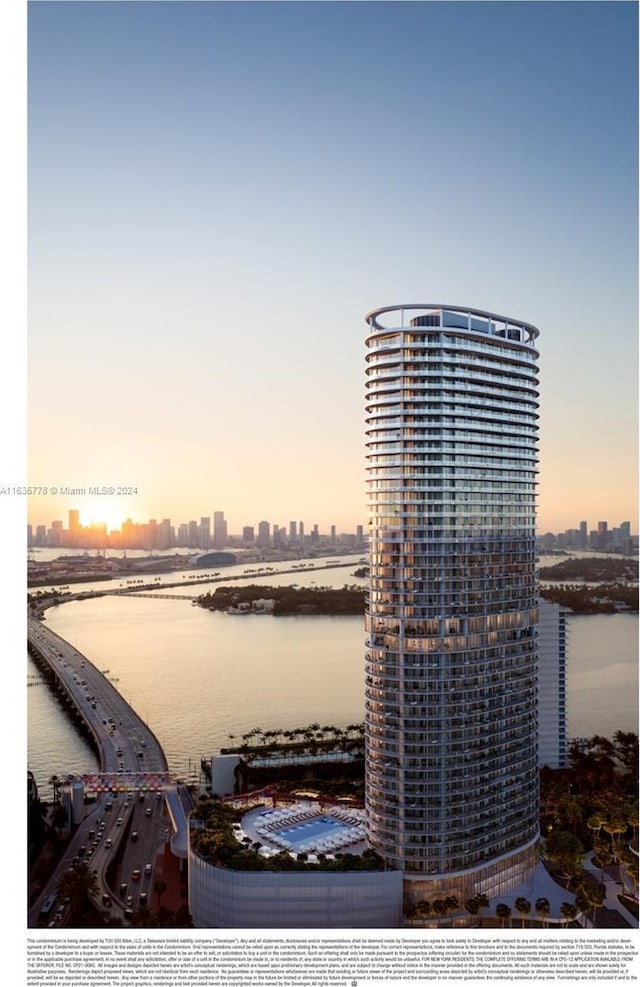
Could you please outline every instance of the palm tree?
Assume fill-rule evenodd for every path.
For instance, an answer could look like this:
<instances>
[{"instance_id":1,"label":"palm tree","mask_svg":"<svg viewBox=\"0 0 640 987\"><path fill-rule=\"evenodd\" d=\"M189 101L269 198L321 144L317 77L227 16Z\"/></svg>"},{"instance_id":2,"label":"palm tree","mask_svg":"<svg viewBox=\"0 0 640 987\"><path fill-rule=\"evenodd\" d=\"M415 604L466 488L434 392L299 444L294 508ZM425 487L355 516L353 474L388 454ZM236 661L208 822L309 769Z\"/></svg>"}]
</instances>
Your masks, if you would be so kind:
<instances>
[{"instance_id":1,"label":"palm tree","mask_svg":"<svg viewBox=\"0 0 640 987\"><path fill-rule=\"evenodd\" d=\"M582 884L580 892L576 899L578 906L583 912L588 908L592 908L592 915L591 919L593 927L596 928L596 910L603 905L606 895L606 889L604 885L591 880L585 880Z\"/></svg>"},{"instance_id":2,"label":"palm tree","mask_svg":"<svg viewBox=\"0 0 640 987\"><path fill-rule=\"evenodd\" d=\"M480 910L480 905L477 897L472 897L465 902L465 908L469 913L473 917L478 917Z\"/></svg>"},{"instance_id":3,"label":"palm tree","mask_svg":"<svg viewBox=\"0 0 640 987\"><path fill-rule=\"evenodd\" d=\"M596 836L594 838L594 842L602 827L602 821L603 817L600 813L596 812L588 818L586 824L589 829L595 832Z\"/></svg>"},{"instance_id":4,"label":"palm tree","mask_svg":"<svg viewBox=\"0 0 640 987\"><path fill-rule=\"evenodd\" d=\"M483 910L488 908L490 903L488 898L486 894L481 892L481 893L476 894L475 898L478 903L479 909L479 926L482 927L482 914Z\"/></svg>"},{"instance_id":5,"label":"palm tree","mask_svg":"<svg viewBox=\"0 0 640 987\"><path fill-rule=\"evenodd\" d=\"M575 903L570 903L564 902L561 906L561 912L566 921L566 925L575 920L577 916L579 909Z\"/></svg>"},{"instance_id":6,"label":"palm tree","mask_svg":"<svg viewBox=\"0 0 640 987\"><path fill-rule=\"evenodd\" d=\"M612 863L614 859L613 854L609 851L609 847L604 843L598 843L594 848L594 853L592 859L593 865L600 868L600 881L602 882L604 878L604 871L606 867Z\"/></svg>"},{"instance_id":7,"label":"palm tree","mask_svg":"<svg viewBox=\"0 0 640 987\"><path fill-rule=\"evenodd\" d=\"M460 906L457 897L453 896L447 896L444 901L446 909L446 913L452 916L459 910ZM450 925L453 926L453 918Z\"/></svg>"},{"instance_id":8,"label":"palm tree","mask_svg":"<svg viewBox=\"0 0 640 987\"><path fill-rule=\"evenodd\" d=\"M496 907L495 912L496 916L501 920L501 927L504 928L506 920L510 918L511 914L511 908L504 903L499 903Z\"/></svg>"},{"instance_id":9,"label":"palm tree","mask_svg":"<svg viewBox=\"0 0 640 987\"><path fill-rule=\"evenodd\" d=\"M404 905L404 915L407 920L413 924L414 921L417 917L418 907L417 903L411 902Z\"/></svg>"},{"instance_id":10,"label":"palm tree","mask_svg":"<svg viewBox=\"0 0 640 987\"><path fill-rule=\"evenodd\" d=\"M522 927L524 929L525 919L531 912L531 902L523 897L518 897L515 902L515 906L522 919Z\"/></svg>"},{"instance_id":11,"label":"palm tree","mask_svg":"<svg viewBox=\"0 0 640 987\"><path fill-rule=\"evenodd\" d=\"M72 922L74 916L86 910L89 903L89 896L97 896L98 890L97 879L85 863L80 862L68 870L58 882L57 891L62 898L68 898Z\"/></svg>"},{"instance_id":12,"label":"palm tree","mask_svg":"<svg viewBox=\"0 0 640 987\"><path fill-rule=\"evenodd\" d=\"M437 916L439 920L443 918L447 913L447 906L445 900L441 899L435 899L431 904L433 911Z\"/></svg>"},{"instance_id":13,"label":"palm tree","mask_svg":"<svg viewBox=\"0 0 640 987\"><path fill-rule=\"evenodd\" d=\"M580 872L584 850L583 844L574 833L564 830L553 831L545 840L543 851L545 857L554 862L560 867L566 878L568 887L570 878Z\"/></svg>"},{"instance_id":14,"label":"palm tree","mask_svg":"<svg viewBox=\"0 0 640 987\"><path fill-rule=\"evenodd\" d=\"M617 806L602 820L602 829L610 836L612 843L612 849L617 844L619 836L627 830L627 819L625 813ZM612 850L615 854L615 849Z\"/></svg>"},{"instance_id":15,"label":"palm tree","mask_svg":"<svg viewBox=\"0 0 640 987\"><path fill-rule=\"evenodd\" d=\"M547 898L543 897L539 897L535 903L535 909L537 914L541 916L543 928L546 928L546 921L550 913L551 907Z\"/></svg>"},{"instance_id":16,"label":"palm tree","mask_svg":"<svg viewBox=\"0 0 640 987\"><path fill-rule=\"evenodd\" d=\"M415 917L424 920L430 918L434 910L430 901L426 900L421 900L415 907Z\"/></svg>"}]
</instances>

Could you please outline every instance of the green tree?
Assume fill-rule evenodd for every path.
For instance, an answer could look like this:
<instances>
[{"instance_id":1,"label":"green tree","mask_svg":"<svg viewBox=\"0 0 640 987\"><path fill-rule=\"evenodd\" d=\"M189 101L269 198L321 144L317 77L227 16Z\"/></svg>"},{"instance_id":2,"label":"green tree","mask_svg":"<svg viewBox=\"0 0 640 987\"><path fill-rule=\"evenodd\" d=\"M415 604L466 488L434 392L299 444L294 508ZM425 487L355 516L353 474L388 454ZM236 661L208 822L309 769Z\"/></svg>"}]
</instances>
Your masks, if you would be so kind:
<instances>
[{"instance_id":1,"label":"green tree","mask_svg":"<svg viewBox=\"0 0 640 987\"><path fill-rule=\"evenodd\" d=\"M600 868L600 881L603 881L605 868L614 862L614 857L606 844L599 842L594 849L596 849L592 857L593 866Z\"/></svg>"},{"instance_id":2,"label":"green tree","mask_svg":"<svg viewBox=\"0 0 640 987\"><path fill-rule=\"evenodd\" d=\"M542 919L543 928L546 927L546 922L551 910L550 903L546 897L539 897L535 903L535 908L536 912Z\"/></svg>"},{"instance_id":3,"label":"green tree","mask_svg":"<svg viewBox=\"0 0 640 987\"><path fill-rule=\"evenodd\" d=\"M625 832L628 826L626 814L623 808L619 804L612 809L612 811L602 819L602 829L610 836L612 844L612 848L615 848L620 836Z\"/></svg>"},{"instance_id":4,"label":"green tree","mask_svg":"<svg viewBox=\"0 0 640 987\"><path fill-rule=\"evenodd\" d=\"M460 906L459 902L456 896L447 896L444 901L446 908L446 914L450 915L452 919L451 925L453 925L453 915L460 910Z\"/></svg>"},{"instance_id":5,"label":"green tree","mask_svg":"<svg viewBox=\"0 0 640 987\"><path fill-rule=\"evenodd\" d=\"M589 829L595 833L594 840L596 839L602 827L602 821L603 817L600 813L596 812L590 816L587 820L586 824Z\"/></svg>"},{"instance_id":6,"label":"green tree","mask_svg":"<svg viewBox=\"0 0 640 987\"><path fill-rule=\"evenodd\" d=\"M435 899L432 904L433 913L437 916L439 920L446 916L447 912L447 907L445 899Z\"/></svg>"},{"instance_id":7,"label":"green tree","mask_svg":"<svg viewBox=\"0 0 640 987\"><path fill-rule=\"evenodd\" d=\"M521 916L522 924L522 928L524 928L525 918L530 914L532 909L531 902L523 897L518 897L515 902L516 909Z\"/></svg>"},{"instance_id":8,"label":"green tree","mask_svg":"<svg viewBox=\"0 0 640 987\"><path fill-rule=\"evenodd\" d=\"M511 908L507 904L503 903L499 903L496 907L495 912L496 916L500 919L502 928L506 927L505 926L505 922L510 919L511 913Z\"/></svg>"},{"instance_id":9,"label":"green tree","mask_svg":"<svg viewBox=\"0 0 640 987\"><path fill-rule=\"evenodd\" d=\"M576 898L576 902L581 911L585 912L591 907L591 919L593 927L596 928L596 912L604 903L606 895L606 889L604 885L591 880L584 880L581 884L580 889Z\"/></svg>"},{"instance_id":10,"label":"green tree","mask_svg":"<svg viewBox=\"0 0 640 987\"><path fill-rule=\"evenodd\" d=\"M584 850L583 844L574 833L564 830L551 832L544 841L543 852L545 857L558 865L566 877L567 881L567 887L571 877L575 876L580 872Z\"/></svg>"},{"instance_id":11,"label":"green tree","mask_svg":"<svg viewBox=\"0 0 640 987\"><path fill-rule=\"evenodd\" d=\"M478 901L477 897L472 897L465 902L465 908L468 913L473 917L477 917L480 912L480 905Z\"/></svg>"},{"instance_id":12,"label":"green tree","mask_svg":"<svg viewBox=\"0 0 640 987\"><path fill-rule=\"evenodd\" d=\"M568 925L570 922L575 920L578 914L579 909L575 903L564 902L561 906L561 913L565 919L565 925Z\"/></svg>"},{"instance_id":13,"label":"green tree","mask_svg":"<svg viewBox=\"0 0 640 987\"><path fill-rule=\"evenodd\" d=\"M482 927L483 911L489 908L490 902L488 897L484 892L479 892L475 897L479 907L479 926Z\"/></svg>"},{"instance_id":14,"label":"green tree","mask_svg":"<svg viewBox=\"0 0 640 987\"><path fill-rule=\"evenodd\" d=\"M415 913L415 917L423 921L429 919L433 914L433 908L431 902L425 899L417 903Z\"/></svg>"},{"instance_id":15,"label":"green tree","mask_svg":"<svg viewBox=\"0 0 640 987\"><path fill-rule=\"evenodd\" d=\"M96 878L84 862L80 862L68 870L59 881L57 887L57 893L63 899L68 899L70 915L69 920L71 924L85 925L87 923L81 918L92 910L91 898L98 895L98 886Z\"/></svg>"}]
</instances>

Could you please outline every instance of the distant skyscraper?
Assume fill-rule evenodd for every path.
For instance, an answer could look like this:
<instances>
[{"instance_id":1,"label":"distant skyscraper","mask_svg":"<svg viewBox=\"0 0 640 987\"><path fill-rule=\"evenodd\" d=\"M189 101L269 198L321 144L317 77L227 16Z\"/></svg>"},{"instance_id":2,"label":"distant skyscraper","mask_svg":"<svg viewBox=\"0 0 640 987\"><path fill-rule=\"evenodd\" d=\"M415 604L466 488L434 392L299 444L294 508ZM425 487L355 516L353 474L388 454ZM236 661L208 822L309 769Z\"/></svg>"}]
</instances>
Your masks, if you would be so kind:
<instances>
[{"instance_id":1,"label":"distant skyscraper","mask_svg":"<svg viewBox=\"0 0 640 987\"><path fill-rule=\"evenodd\" d=\"M161 550L165 550L173 546L173 531L170 519L166 518L157 526L156 537L156 547Z\"/></svg>"},{"instance_id":2,"label":"distant skyscraper","mask_svg":"<svg viewBox=\"0 0 640 987\"><path fill-rule=\"evenodd\" d=\"M304 543L304 522L299 520L298 524L299 540L301 545L305 544Z\"/></svg>"},{"instance_id":3,"label":"distant skyscraper","mask_svg":"<svg viewBox=\"0 0 640 987\"><path fill-rule=\"evenodd\" d=\"M368 840L392 868L403 869L408 900L451 894L463 902L479 891L492 897L527 880L536 865L538 832L538 764L536 710L536 628L538 617L535 566L535 488L537 468L537 329L527 323L476 310L412 304L379 309L367 315L367 447L370 518L370 584L367 608L366 727L366 797Z\"/></svg>"},{"instance_id":4,"label":"distant skyscraper","mask_svg":"<svg viewBox=\"0 0 640 987\"><path fill-rule=\"evenodd\" d=\"M259 521L258 528L257 547L268 547L270 544L270 528L271 530L270 522L266 521Z\"/></svg>"},{"instance_id":5,"label":"distant skyscraper","mask_svg":"<svg viewBox=\"0 0 640 987\"><path fill-rule=\"evenodd\" d=\"M224 548L228 541L227 522L222 511L215 511L213 517L213 548Z\"/></svg>"},{"instance_id":6,"label":"distant skyscraper","mask_svg":"<svg viewBox=\"0 0 640 987\"><path fill-rule=\"evenodd\" d=\"M47 535L47 544L51 547L60 547L63 542L63 522L60 520L54 520L52 523Z\"/></svg>"},{"instance_id":7,"label":"distant skyscraper","mask_svg":"<svg viewBox=\"0 0 640 987\"><path fill-rule=\"evenodd\" d=\"M597 525L597 547L601 549L608 547L610 538L608 528L608 521L599 521Z\"/></svg>"},{"instance_id":8,"label":"distant skyscraper","mask_svg":"<svg viewBox=\"0 0 640 987\"><path fill-rule=\"evenodd\" d=\"M297 526L295 521L290 521L289 526L289 540L290 544L295 544L297 541Z\"/></svg>"},{"instance_id":9,"label":"distant skyscraper","mask_svg":"<svg viewBox=\"0 0 640 987\"><path fill-rule=\"evenodd\" d=\"M255 540L255 535L253 526L244 526L242 533L242 540L245 545L253 545Z\"/></svg>"},{"instance_id":10,"label":"distant skyscraper","mask_svg":"<svg viewBox=\"0 0 640 987\"><path fill-rule=\"evenodd\" d=\"M586 549L588 545L588 522L584 520L579 523L579 533L580 546L582 549Z\"/></svg>"},{"instance_id":11,"label":"distant skyscraper","mask_svg":"<svg viewBox=\"0 0 640 987\"><path fill-rule=\"evenodd\" d=\"M199 532L199 547L205 550L209 549L211 544L210 527L210 517L201 517Z\"/></svg>"},{"instance_id":12,"label":"distant skyscraper","mask_svg":"<svg viewBox=\"0 0 640 987\"><path fill-rule=\"evenodd\" d=\"M157 547L158 537L158 527L156 519L149 519L146 525L143 526L143 549L152 550Z\"/></svg>"}]
</instances>

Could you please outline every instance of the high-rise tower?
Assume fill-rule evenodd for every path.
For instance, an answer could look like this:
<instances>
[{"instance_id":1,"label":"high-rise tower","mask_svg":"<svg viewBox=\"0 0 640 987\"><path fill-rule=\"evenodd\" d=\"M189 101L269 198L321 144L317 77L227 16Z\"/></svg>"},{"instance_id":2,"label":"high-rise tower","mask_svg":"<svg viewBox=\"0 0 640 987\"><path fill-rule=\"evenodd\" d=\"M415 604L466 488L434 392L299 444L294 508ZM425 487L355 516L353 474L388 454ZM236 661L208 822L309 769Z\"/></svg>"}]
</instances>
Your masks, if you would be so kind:
<instances>
[{"instance_id":1,"label":"high-rise tower","mask_svg":"<svg viewBox=\"0 0 640 987\"><path fill-rule=\"evenodd\" d=\"M366 756L368 840L392 868L403 869L408 898L456 894L461 903L479 891L494 896L527 880L535 866L538 831L538 780L536 670L535 490L537 454L537 329L524 322L473 309L427 304L410 304L377 309L367 315L367 441L370 550L370 583L367 609Z\"/></svg>"}]
</instances>

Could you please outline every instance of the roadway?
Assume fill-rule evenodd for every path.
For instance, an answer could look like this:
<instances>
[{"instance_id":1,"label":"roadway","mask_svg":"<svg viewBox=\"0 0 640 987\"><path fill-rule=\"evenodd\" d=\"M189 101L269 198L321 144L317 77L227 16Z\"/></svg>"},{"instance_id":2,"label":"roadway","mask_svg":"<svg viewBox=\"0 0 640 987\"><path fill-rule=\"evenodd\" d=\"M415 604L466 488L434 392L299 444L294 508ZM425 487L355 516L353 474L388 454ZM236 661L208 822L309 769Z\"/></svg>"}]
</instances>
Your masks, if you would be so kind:
<instances>
[{"instance_id":1,"label":"roadway","mask_svg":"<svg viewBox=\"0 0 640 987\"><path fill-rule=\"evenodd\" d=\"M65 924L64 909L59 901L46 918L40 914L43 902L56 893L58 884L65 874L84 861L95 876L98 890L93 899L99 910L126 921L129 916L125 910L149 903L154 879L153 874L156 855L170 837L172 828L166 811L164 793L173 798L177 789L168 776L166 757L155 735L98 668L76 649L31 615L28 622L29 646L38 652L53 671L69 697L79 710L96 741L101 769L95 781L111 789L98 795L95 803L85 806L85 818L78 824L53 875L29 910L28 927ZM162 791L149 791L149 774L162 776Z\"/></svg>"}]
</instances>

